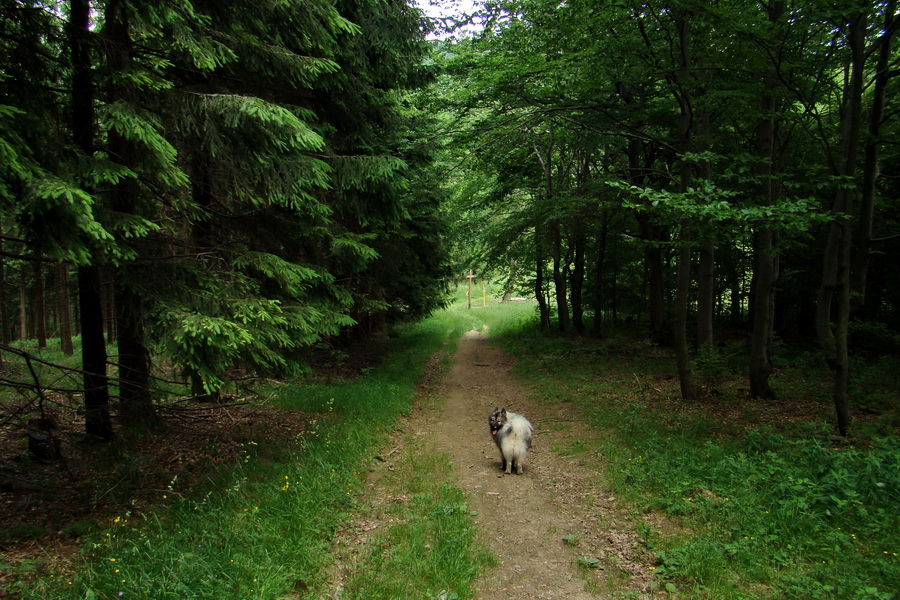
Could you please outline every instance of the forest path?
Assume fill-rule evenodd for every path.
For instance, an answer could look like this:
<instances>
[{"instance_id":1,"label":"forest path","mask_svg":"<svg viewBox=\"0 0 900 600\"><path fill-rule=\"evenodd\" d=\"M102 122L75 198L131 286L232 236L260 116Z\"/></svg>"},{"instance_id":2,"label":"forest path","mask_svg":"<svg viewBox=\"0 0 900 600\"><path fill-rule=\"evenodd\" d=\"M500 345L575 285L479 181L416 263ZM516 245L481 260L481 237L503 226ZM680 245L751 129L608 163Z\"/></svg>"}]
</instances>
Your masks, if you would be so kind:
<instances>
[{"instance_id":1,"label":"forest path","mask_svg":"<svg viewBox=\"0 0 900 600\"><path fill-rule=\"evenodd\" d=\"M484 542L497 559L498 566L485 572L476 583L477 598L504 600L535 599L584 599L605 597L611 589L642 590L651 576L632 523L621 526L623 517L602 481L602 462L594 456L579 456L577 449L586 432L580 420L563 404L536 403L510 371L516 361L490 344L485 334L472 330L459 341L449 372L444 376L437 394L442 399L417 420L417 435L431 436L438 449L450 455L457 485L465 491ZM525 415L535 427L535 439L522 475L503 475L498 452L488 431L487 418L497 406ZM579 558L598 559L597 568L587 568L578 564Z\"/></svg>"},{"instance_id":2,"label":"forest path","mask_svg":"<svg viewBox=\"0 0 900 600\"><path fill-rule=\"evenodd\" d=\"M362 511L357 522L345 526L333 550L337 557L330 598L341 598L345 579L355 568L356 557L371 535L390 526L379 507L393 500L383 481L407 450L416 453L437 451L450 457L452 481L468 495L467 503L478 528L479 541L497 558L497 566L484 571L474 585L477 600L584 600L610 597L615 592L628 592L646 599L652 574L648 553L635 531L635 523L628 518L604 483L602 460L585 451L584 441L590 433L569 403L540 403L529 397L529 390L510 373L516 359L491 345L485 334L472 330L459 340L448 372L441 374L437 356L430 366L412 414L402 420L387 453L374 462L365 496L370 506ZM487 417L499 406L525 415L535 427L534 442L522 475L506 475L501 471L499 453L488 432ZM579 566L580 559L591 566Z\"/></svg>"}]
</instances>

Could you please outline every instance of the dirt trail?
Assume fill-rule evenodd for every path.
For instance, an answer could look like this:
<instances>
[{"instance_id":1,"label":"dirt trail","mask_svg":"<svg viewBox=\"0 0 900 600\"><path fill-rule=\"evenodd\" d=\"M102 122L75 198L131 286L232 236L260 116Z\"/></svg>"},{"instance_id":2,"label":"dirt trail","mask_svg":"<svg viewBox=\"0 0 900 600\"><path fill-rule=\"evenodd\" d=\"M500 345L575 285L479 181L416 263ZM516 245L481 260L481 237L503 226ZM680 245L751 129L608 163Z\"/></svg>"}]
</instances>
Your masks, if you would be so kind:
<instances>
[{"instance_id":1,"label":"dirt trail","mask_svg":"<svg viewBox=\"0 0 900 600\"><path fill-rule=\"evenodd\" d=\"M467 493L469 509L473 512L483 542L497 559L498 566L483 573L474 586L479 600L583 600L609 597L613 591L637 592L638 597L650 597L647 590L651 575L647 552L635 533L635 526L621 510L602 480L601 460L578 447L587 432L565 403L545 404L530 400L527 389L510 373L515 359L493 347L481 332L471 331L459 340L450 370L437 384L431 380L423 391L440 400L421 404L397 434L388 456L399 457L398 449L411 442L422 451L438 450L450 456L455 483ZM335 549L338 569L333 575L331 598L340 598L345 575L354 569L355 555L372 533L390 524L378 522L378 505L390 501L380 482L394 459L382 458L369 477L370 510L341 534ZM523 475L504 475L500 469L499 454L489 434L487 419L494 408L502 406L525 415L535 427L535 438ZM593 568L579 566L579 559L586 559Z\"/></svg>"},{"instance_id":2,"label":"dirt trail","mask_svg":"<svg viewBox=\"0 0 900 600\"><path fill-rule=\"evenodd\" d=\"M470 507L490 549L498 559L498 567L484 574L476 585L479 598L507 600L532 599L583 599L604 597L610 588L609 578L615 578L619 589L641 590L650 576L637 537L617 525L623 518L597 475L601 468L595 456L562 457L550 448L567 448L581 439L581 424L561 406L539 405L528 398L527 391L510 372L514 359L490 345L484 334L472 331L459 341L450 372L445 376L439 392L444 401L427 415L425 420L440 450L450 454L459 486L470 495ZM535 427L535 440L523 475L502 475L498 453L488 433L487 417L498 406L526 415ZM579 557L599 559L598 568L590 569L578 566Z\"/></svg>"}]
</instances>

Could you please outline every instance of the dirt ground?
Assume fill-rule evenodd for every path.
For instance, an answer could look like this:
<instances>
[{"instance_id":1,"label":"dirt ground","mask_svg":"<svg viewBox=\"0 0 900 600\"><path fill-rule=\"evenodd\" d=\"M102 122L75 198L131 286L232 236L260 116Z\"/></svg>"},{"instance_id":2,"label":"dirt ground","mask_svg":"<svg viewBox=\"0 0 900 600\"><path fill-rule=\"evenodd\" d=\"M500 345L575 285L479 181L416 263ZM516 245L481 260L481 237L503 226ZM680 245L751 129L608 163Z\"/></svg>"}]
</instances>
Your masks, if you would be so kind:
<instances>
[{"instance_id":1,"label":"dirt ground","mask_svg":"<svg viewBox=\"0 0 900 600\"><path fill-rule=\"evenodd\" d=\"M419 407L397 439L421 437L436 442L438 449L451 457L455 481L466 493L483 541L497 559L497 567L487 570L476 583L477 598L488 600L561 599L574 600L609 597L614 590L635 592L639 597L650 597L651 557L635 532L635 525L603 483L603 464L598 458L566 456L565 449L583 438L584 426L562 406L535 403L510 371L515 360L492 346L481 332L471 331L459 341L450 369L430 392L439 400ZM523 475L506 475L501 472L499 454L488 432L487 417L499 406L525 415L535 427L535 438ZM380 526L370 521L348 529L337 551L342 557L337 563L347 564L347 549L361 544L347 537L365 536ZM369 498L383 497L376 488L381 476L377 471L371 475ZM340 597L340 577L337 573L334 597ZM392 468L388 460L380 469Z\"/></svg>"}]
</instances>

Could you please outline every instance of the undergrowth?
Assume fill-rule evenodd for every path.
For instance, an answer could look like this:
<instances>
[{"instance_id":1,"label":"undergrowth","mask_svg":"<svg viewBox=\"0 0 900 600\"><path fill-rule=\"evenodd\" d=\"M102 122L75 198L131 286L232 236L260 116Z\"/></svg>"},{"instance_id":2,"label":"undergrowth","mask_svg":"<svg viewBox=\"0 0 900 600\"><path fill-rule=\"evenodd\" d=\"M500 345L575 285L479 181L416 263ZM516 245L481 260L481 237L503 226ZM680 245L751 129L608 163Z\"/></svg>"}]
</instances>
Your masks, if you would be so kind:
<instances>
[{"instance_id":1,"label":"undergrowth","mask_svg":"<svg viewBox=\"0 0 900 600\"><path fill-rule=\"evenodd\" d=\"M640 530L657 557L655 585L691 598L774 598L895 600L900 597L900 444L891 415L858 424L854 441L834 443L829 424L832 410L825 386L817 385L829 375L814 361L797 360L778 374L779 404L761 405L747 396L741 373L733 364L744 364L734 345L724 353L703 352L700 369L707 392L721 395L690 404L678 399L674 358L664 349L641 344L626 332L598 340L573 340L537 334L533 315L519 314L518 325L504 329L497 343L520 357L518 372L544 402L574 402L596 434L585 443L586 454L605 467L616 492L628 499L636 515L667 514L669 527L657 527L658 520L648 519ZM895 368L878 377L872 369L859 368L857 382L884 395L897 394ZM820 404L819 416L808 420L784 414L795 400ZM717 403L727 403L728 419L715 414Z\"/></svg>"},{"instance_id":2,"label":"undergrowth","mask_svg":"<svg viewBox=\"0 0 900 600\"><path fill-rule=\"evenodd\" d=\"M183 497L178 491L184 487L174 480L160 495L161 505L150 513L124 512L115 518L113 528L90 536L84 546L81 563L71 572L54 572L20 578L16 593L26 598L90 599L94 598L173 599L259 599L316 597L327 583L335 531L357 507L364 468L387 438L397 418L411 409L415 388L429 357L468 328L469 323L451 313L442 313L421 323L400 328L384 363L359 379L326 385L306 382L281 383L273 387L275 402L286 409L308 412L311 426L289 439L267 444L245 443L242 462L185 487L195 490ZM468 560L468 547L460 546L461 561ZM421 507L426 514L435 510L426 503ZM448 535L459 536L451 527Z\"/></svg>"}]
</instances>

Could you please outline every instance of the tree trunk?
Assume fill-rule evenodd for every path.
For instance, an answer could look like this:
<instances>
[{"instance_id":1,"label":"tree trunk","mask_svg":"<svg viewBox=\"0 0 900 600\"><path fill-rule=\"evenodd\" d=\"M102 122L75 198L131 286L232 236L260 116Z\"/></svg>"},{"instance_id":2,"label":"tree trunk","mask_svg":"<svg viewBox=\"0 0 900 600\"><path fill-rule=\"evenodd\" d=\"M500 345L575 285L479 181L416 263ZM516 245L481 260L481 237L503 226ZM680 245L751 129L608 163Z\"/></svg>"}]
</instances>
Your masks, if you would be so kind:
<instances>
[{"instance_id":1,"label":"tree trunk","mask_svg":"<svg viewBox=\"0 0 900 600\"><path fill-rule=\"evenodd\" d=\"M697 331L697 347L712 346L714 339L715 287L715 234L711 225L707 224L704 228L704 240L700 248L697 275L698 292L696 325ZM697 153L709 151L709 137L711 132L710 111L702 104L697 110L697 120L698 124L695 145ZM697 177L702 180L709 180L711 176L711 166L709 160L700 160L697 164ZM705 90L701 90L700 94L706 94Z\"/></svg>"},{"instance_id":2,"label":"tree trunk","mask_svg":"<svg viewBox=\"0 0 900 600\"><path fill-rule=\"evenodd\" d=\"M729 319L732 326L736 326L743 323L743 308L742 306L744 293L743 282L743 271L738 260L734 256L730 263L727 273L728 285L730 294Z\"/></svg>"},{"instance_id":3,"label":"tree trunk","mask_svg":"<svg viewBox=\"0 0 900 600\"><path fill-rule=\"evenodd\" d=\"M116 316L114 332L118 347L120 411L124 426L143 426L153 423L155 416L150 394L150 356L145 342L144 325L145 315L139 285L146 275L133 265L127 263L119 266L113 280L113 302ZM124 7L119 0L111 0L107 6L105 16L105 34L110 67L113 72L127 72L131 61L130 27ZM137 214L137 192L133 179L127 178L116 183L111 193L113 209L123 214ZM131 144L114 130L108 133L110 154L117 162L131 167L136 162ZM124 90L112 88L109 102L121 101L128 94Z\"/></svg>"},{"instance_id":4,"label":"tree trunk","mask_svg":"<svg viewBox=\"0 0 900 600\"><path fill-rule=\"evenodd\" d=\"M771 371L770 353L774 318L774 287L777 275L776 262L775 234L770 223L762 220L755 225L754 244L756 259L751 298L752 326L749 371L749 383L752 397L768 399L775 397L769 382ZM771 206L775 199L774 175L777 98L777 77L774 64L768 64L764 89L760 98L760 105L765 117L757 127L757 154L759 158L757 170L761 180L758 193L760 206ZM784 10L784 1L778 0L769 3L768 18L772 24L781 20Z\"/></svg>"},{"instance_id":5,"label":"tree trunk","mask_svg":"<svg viewBox=\"0 0 900 600\"><path fill-rule=\"evenodd\" d=\"M549 310L544 292L543 256L540 229L541 228L535 227L535 264L536 264L534 293L539 308L540 326L542 332L548 332L550 327Z\"/></svg>"},{"instance_id":6,"label":"tree trunk","mask_svg":"<svg viewBox=\"0 0 900 600\"><path fill-rule=\"evenodd\" d=\"M19 297L19 340L24 341L28 340L27 319L27 279L25 276L24 269L20 268Z\"/></svg>"},{"instance_id":7,"label":"tree trunk","mask_svg":"<svg viewBox=\"0 0 900 600\"><path fill-rule=\"evenodd\" d=\"M879 52L875 71L871 103L868 116L868 133L865 144L864 161L862 172L862 194L856 245L856 253L853 268L853 293L851 299L851 310L856 313L864 306L866 299L868 268L872 251L872 240L875 208L876 184L878 176L878 160L882 141L880 133L885 110L887 85L891 77L890 66L892 39L895 33L895 15L897 7L897 0L889 0L884 10L884 24L877 42Z\"/></svg>"},{"instance_id":8,"label":"tree trunk","mask_svg":"<svg viewBox=\"0 0 900 600\"><path fill-rule=\"evenodd\" d=\"M675 346L677 367L679 375L681 394L682 398L688 400L697 399L697 392L693 377L691 361L687 338L687 317L690 291L691 275L691 261L692 251L690 231L690 221L686 219L682 221L679 239L678 263L676 281L676 294L674 310L674 334L673 339Z\"/></svg>"},{"instance_id":9,"label":"tree trunk","mask_svg":"<svg viewBox=\"0 0 900 600\"><path fill-rule=\"evenodd\" d=\"M848 339L850 304L850 274L852 261L853 225L849 215L853 214L855 190L847 188L846 181L855 176L861 124L861 112L865 59L865 42L867 14L862 12L851 19L847 39L851 55L849 77L844 88L841 121L841 146L839 160L839 175L843 181L838 183L832 207L833 220L831 224L823 261L823 274L817 309L817 333L827 361L834 371L834 385L833 396L840 435L846 435L850 422L849 399L849 358ZM834 323L833 331L831 325L832 318Z\"/></svg>"},{"instance_id":10,"label":"tree trunk","mask_svg":"<svg viewBox=\"0 0 900 600\"><path fill-rule=\"evenodd\" d=\"M47 348L47 343L46 300L44 274L41 261L38 260L33 263L34 273L33 315L35 336L37 340L39 348Z\"/></svg>"},{"instance_id":11,"label":"tree trunk","mask_svg":"<svg viewBox=\"0 0 900 600\"><path fill-rule=\"evenodd\" d=\"M773 327L772 298L774 293L775 269L774 257L775 247L773 230L766 224L758 227L754 234L754 245L756 253L756 272L754 280L755 289L752 298L753 326L751 336L751 346L749 372L749 379L751 396L755 398L769 399L775 397L769 383L769 377L771 373L771 362L769 358Z\"/></svg>"},{"instance_id":12,"label":"tree trunk","mask_svg":"<svg viewBox=\"0 0 900 600\"><path fill-rule=\"evenodd\" d=\"M104 328L107 344L112 344L116 343L117 337L117 324L115 316L117 312L115 298L115 286L112 281L113 276L108 267L100 270L100 275L104 283L101 287L101 301L103 313L106 317L104 321Z\"/></svg>"},{"instance_id":13,"label":"tree trunk","mask_svg":"<svg viewBox=\"0 0 900 600\"><path fill-rule=\"evenodd\" d=\"M592 302L594 310L593 334L597 337L601 337L602 333L603 310L604 296L604 286L606 253L608 234L608 212L604 210L601 216L601 227L597 240L593 296Z\"/></svg>"},{"instance_id":14,"label":"tree trunk","mask_svg":"<svg viewBox=\"0 0 900 600\"><path fill-rule=\"evenodd\" d=\"M668 342L666 314L666 306L665 271L663 263L663 251L662 244L667 236L666 227L652 223L652 216L639 212L637 216L642 237L645 241L644 254L644 259L647 270L650 328L650 335L652 340L657 343L663 344Z\"/></svg>"},{"instance_id":15,"label":"tree trunk","mask_svg":"<svg viewBox=\"0 0 900 600\"><path fill-rule=\"evenodd\" d=\"M118 331L119 392L121 401L121 414L124 426L143 426L154 423L156 415L152 405L150 393L150 359L148 350L144 341L143 313L141 295L127 282L118 282L116 300Z\"/></svg>"},{"instance_id":16,"label":"tree trunk","mask_svg":"<svg viewBox=\"0 0 900 600\"><path fill-rule=\"evenodd\" d=\"M687 400L696 399L697 392L693 377L690 353L687 337L687 321L691 282L692 243L691 236L692 222L687 218L682 218L678 238L679 245L674 312L674 326L673 337L682 398ZM675 95L680 107L678 147L682 157L692 150L691 130L693 117L692 100L690 93L691 61L690 28L689 14L679 9L673 9L673 16L679 32L681 62L679 77L681 82L680 89ZM692 180L692 164L688 159L683 157L680 165L679 190L683 195L690 189Z\"/></svg>"},{"instance_id":17,"label":"tree trunk","mask_svg":"<svg viewBox=\"0 0 900 600\"><path fill-rule=\"evenodd\" d=\"M566 279L563 273L562 262L562 243L559 222L554 222L550 224L551 240L551 249L553 265L553 273L554 287L558 317L558 325L561 332L568 335L572 330L568 302Z\"/></svg>"},{"instance_id":18,"label":"tree trunk","mask_svg":"<svg viewBox=\"0 0 900 600\"><path fill-rule=\"evenodd\" d=\"M85 266L78 269L79 306L82 323L82 354L86 433L104 440L112 439L112 427L109 411L108 383L106 373L106 347L103 335L103 318L101 304L99 266ZM73 140L78 148L87 155L92 155L94 127L92 67L89 44L90 4L87 0L71 0L68 26L73 68L72 75L72 122Z\"/></svg>"},{"instance_id":19,"label":"tree trunk","mask_svg":"<svg viewBox=\"0 0 900 600\"><path fill-rule=\"evenodd\" d=\"M585 273L585 235L580 225L576 225L576 232L574 236L574 266L571 278L570 292L572 311L572 322L575 332L580 335L583 335L585 331L583 302L583 293Z\"/></svg>"},{"instance_id":20,"label":"tree trunk","mask_svg":"<svg viewBox=\"0 0 900 600\"><path fill-rule=\"evenodd\" d=\"M9 345L11 338L11 325L9 321L9 309L10 301L7 292L6 269L6 262L2 252L2 237L0 237L0 344ZM0 222L0 233L2 233L3 227L2 219Z\"/></svg>"},{"instance_id":21,"label":"tree trunk","mask_svg":"<svg viewBox=\"0 0 900 600\"><path fill-rule=\"evenodd\" d=\"M82 322L82 359L84 383L85 423L86 433L107 441L112 438L112 427L110 419L108 381L106 373L107 360L106 341L104 336L100 284L99 268L94 266L78 268L79 303Z\"/></svg>"},{"instance_id":22,"label":"tree trunk","mask_svg":"<svg viewBox=\"0 0 900 600\"><path fill-rule=\"evenodd\" d=\"M74 355L74 349L72 337L72 324L69 289L69 281L68 266L63 263L57 263L55 267L56 293L57 315L58 325L60 340L60 350L64 355L69 356Z\"/></svg>"},{"instance_id":23,"label":"tree trunk","mask_svg":"<svg viewBox=\"0 0 900 600\"><path fill-rule=\"evenodd\" d=\"M515 259L510 259L509 276L504 286L504 290L501 303L509 302L512 298L512 294L516 287L518 276L518 261Z\"/></svg>"}]
</instances>

